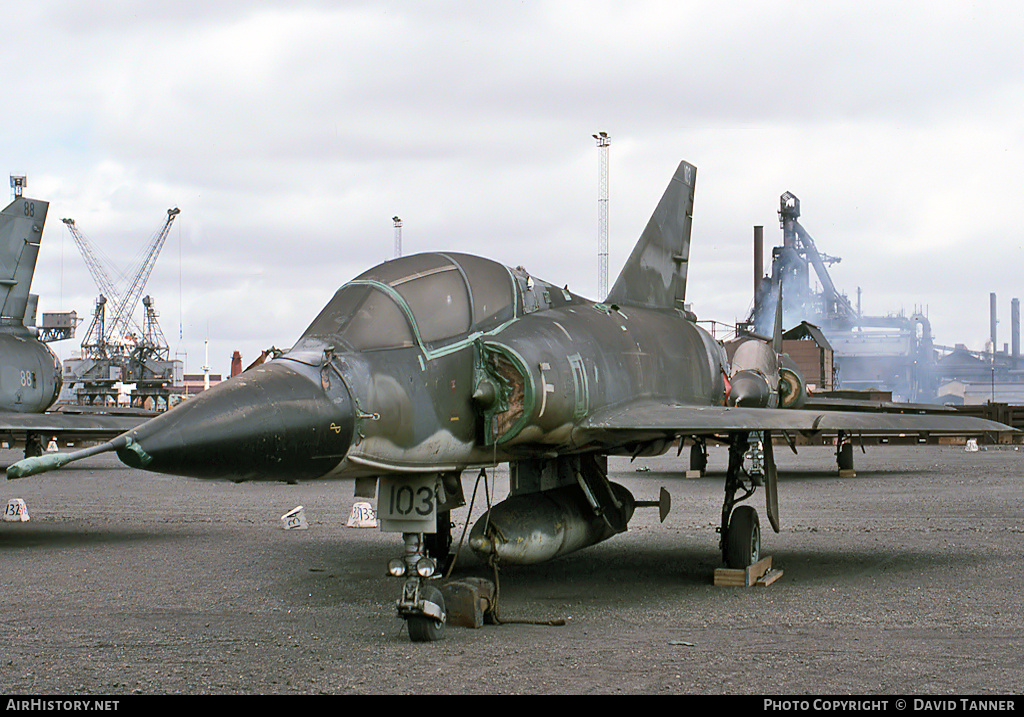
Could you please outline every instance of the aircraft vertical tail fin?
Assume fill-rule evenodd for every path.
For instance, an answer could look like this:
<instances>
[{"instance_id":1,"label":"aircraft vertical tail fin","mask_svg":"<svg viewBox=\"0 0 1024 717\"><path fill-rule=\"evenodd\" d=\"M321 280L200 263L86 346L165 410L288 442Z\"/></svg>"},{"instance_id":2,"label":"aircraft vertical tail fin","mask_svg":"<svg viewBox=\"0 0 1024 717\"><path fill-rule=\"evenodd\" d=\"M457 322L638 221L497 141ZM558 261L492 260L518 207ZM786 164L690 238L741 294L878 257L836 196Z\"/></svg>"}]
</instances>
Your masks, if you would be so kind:
<instances>
[{"instance_id":1,"label":"aircraft vertical tail fin","mask_svg":"<svg viewBox=\"0 0 1024 717\"><path fill-rule=\"evenodd\" d=\"M667 188L605 301L609 304L640 306L650 308L684 308L696 170L694 166L684 161L679 165Z\"/></svg>"},{"instance_id":2,"label":"aircraft vertical tail fin","mask_svg":"<svg viewBox=\"0 0 1024 717\"><path fill-rule=\"evenodd\" d=\"M48 202L19 197L0 212L0 326L20 326L24 324L31 283L33 277L48 206Z\"/></svg>"},{"instance_id":3,"label":"aircraft vertical tail fin","mask_svg":"<svg viewBox=\"0 0 1024 717\"><path fill-rule=\"evenodd\" d=\"M783 298L781 280L778 289L772 341L772 345L773 351L777 354L781 354L783 350L783 340L782 336L784 328L783 325Z\"/></svg>"}]
</instances>

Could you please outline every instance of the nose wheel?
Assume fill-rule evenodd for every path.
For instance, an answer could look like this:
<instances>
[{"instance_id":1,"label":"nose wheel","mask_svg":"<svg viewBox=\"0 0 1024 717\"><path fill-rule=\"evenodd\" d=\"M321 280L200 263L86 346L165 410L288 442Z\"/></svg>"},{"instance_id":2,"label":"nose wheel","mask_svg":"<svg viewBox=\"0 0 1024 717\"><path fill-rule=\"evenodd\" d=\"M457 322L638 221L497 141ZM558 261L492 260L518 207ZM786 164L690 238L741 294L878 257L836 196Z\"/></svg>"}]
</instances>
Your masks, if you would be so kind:
<instances>
[{"instance_id":1,"label":"nose wheel","mask_svg":"<svg viewBox=\"0 0 1024 717\"><path fill-rule=\"evenodd\" d=\"M397 604L398 613L406 622L411 642L430 642L443 639L446 621L445 605L442 593L435 587L427 583L424 578L411 577L406 580L401 598Z\"/></svg>"},{"instance_id":2,"label":"nose wheel","mask_svg":"<svg viewBox=\"0 0 1024 717\"><path fill-rule=\"evenodd\" d=\"M421 612L408 613L405 617L411 642L430 642L442 639L444 635L445 623L444 619L445 611L444 601L440 590L430 585L422 584L419 590L420 602L427 607ZM435 617L439 611L441 619Z\"/></svg>"}]
</instances>

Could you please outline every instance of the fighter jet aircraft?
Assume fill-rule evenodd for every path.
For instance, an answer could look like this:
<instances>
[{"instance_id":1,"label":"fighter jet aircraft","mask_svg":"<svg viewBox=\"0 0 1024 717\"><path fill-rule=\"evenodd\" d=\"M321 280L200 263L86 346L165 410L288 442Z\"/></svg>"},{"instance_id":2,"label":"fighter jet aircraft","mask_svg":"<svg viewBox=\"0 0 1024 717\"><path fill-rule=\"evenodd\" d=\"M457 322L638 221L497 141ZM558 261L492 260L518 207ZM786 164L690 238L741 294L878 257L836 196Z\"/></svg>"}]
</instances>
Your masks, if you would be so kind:
<instances>
[{"instance_id":1,"label":"fighter jet aircraft","mask_svg":"<svg viewBox=\"0 0 1024 717\"><path fill-rule=\"evenodd\" d=\"M111 449L129 466L170 474L241 481L355 478L358 494L375 494L382 530L403 533L404 553L389 564L389 573L405 578L397 608L416 642L441 637L446 607L433 579L450 546L449 511L464 504L462 472L510 463L510 497L487 512L470 533L475 552L504 562L535 563L596 543L626 530L638 503L625 488L607 480L608 455L657 455L684 439L699 449L709 437L729 444L729 460L721 522L721 548L727 564L744 567L757 561L760 545L759 518L745 500L763 482L772 528L780 528L772 431L1010 431L1004 425L955 415L850 412L804 407L805 384L776 339L743 339L730 351L699 326L684 306L696 168L682 161L609 295L597 303L532 275L477 256L436 252L403 257L375 266L342 286L290 350L217 386L101 446L74 453L28 459L7 469L11 479ZM761 468L745 467L752 457Z\"/></svg>"},{"instance_id":2,"label":"fighter jet aircraft","mask_svg":"<svg viewBox=\"0 0 1024 717\"><path fill-rule=\"evenodd\" d=\"M0 212L0 355L3 361L0 371L0 410L27 413L42 412L55 402L61 385L61 369L59 361L51 349L32 335L24 324L30 289L48 207L47 202L19 197Z\"/></svg>"},{"instance_id":3,"label":"fighter jet aircraft","mask_svg":"<svg viewBox=\"0 0 1024 717\"><path fill-rule=\"evenodd\" d=\"M0 212L0 436L24 440L26 457L42 453L42 438L53 436L73 436L77 438L110 438L142 422L138 417L102 415L85 416L45 413L57 399L62 383L60 362L48 345L39 340L25 324L27 308L30 302L30 291L49 203L20 196Z\"/></svg>"}]
</instances>

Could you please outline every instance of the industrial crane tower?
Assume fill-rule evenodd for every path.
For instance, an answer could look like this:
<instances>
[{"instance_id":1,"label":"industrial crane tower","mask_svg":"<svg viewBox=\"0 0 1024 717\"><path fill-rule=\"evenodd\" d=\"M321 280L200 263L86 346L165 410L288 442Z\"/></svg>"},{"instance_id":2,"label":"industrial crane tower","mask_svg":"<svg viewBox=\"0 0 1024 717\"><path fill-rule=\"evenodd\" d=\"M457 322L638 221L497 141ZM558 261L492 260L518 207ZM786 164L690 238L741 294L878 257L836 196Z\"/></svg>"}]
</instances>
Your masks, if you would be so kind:
<instances>
[{"instance_id":1,"label":"industrial crane tower","mask_svg":"<svg viewBox=\"0 0 1024 717\"><path fill-rule=\"evenodd\" d=\"M65 360L65 383L74 403L85 405L117 403L124 387L132 386L130 405L140 407L167 408L169 404L173 386L183 384L181 361L169 359L169 346L159 325L151 296L141 296L174 221L180 212L179 208L168 209L165 224L151 241L137 266L127 274L121 284L115 283L90 242L71 219L62 219L73 237L100 291L92 321L82 344L82 358ZM134 315L141 297L144 308L144 316L141 326Z\"/></svg>"}]
</instances>

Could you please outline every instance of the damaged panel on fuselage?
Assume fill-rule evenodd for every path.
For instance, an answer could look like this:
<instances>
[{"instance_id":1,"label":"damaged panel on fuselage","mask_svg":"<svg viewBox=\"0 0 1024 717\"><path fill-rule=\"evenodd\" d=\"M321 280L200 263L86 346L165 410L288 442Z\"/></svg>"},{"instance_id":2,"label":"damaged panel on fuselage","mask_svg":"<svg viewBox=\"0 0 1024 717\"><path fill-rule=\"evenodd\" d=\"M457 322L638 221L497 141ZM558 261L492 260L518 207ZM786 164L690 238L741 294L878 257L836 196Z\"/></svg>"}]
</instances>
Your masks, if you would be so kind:
<instances>
[{"instance_id":1,"label":"damaged panel on fuselage","mask_svg":"<svg viewBox=\"0 0 1024 717\"><path fill-rule=\"evenodd\" d=\"M587 413L646 397L699 405L722 405L725 395L724 377L725 357L717 342L680 312L672 310L621 309L587 303L539 312L516 322L488 340L485 353L513 356L526 374L520 382L525 390L534 392L523 401L525 413L501 431L492 426L486 439L510 446L540 445L573 448L572 429Z\"/></svg>"}]
</instances>

